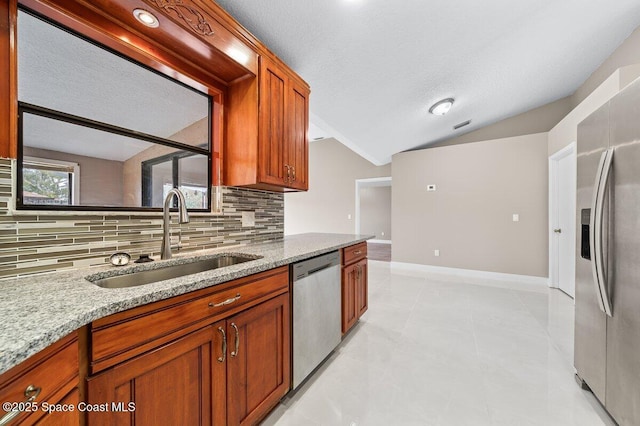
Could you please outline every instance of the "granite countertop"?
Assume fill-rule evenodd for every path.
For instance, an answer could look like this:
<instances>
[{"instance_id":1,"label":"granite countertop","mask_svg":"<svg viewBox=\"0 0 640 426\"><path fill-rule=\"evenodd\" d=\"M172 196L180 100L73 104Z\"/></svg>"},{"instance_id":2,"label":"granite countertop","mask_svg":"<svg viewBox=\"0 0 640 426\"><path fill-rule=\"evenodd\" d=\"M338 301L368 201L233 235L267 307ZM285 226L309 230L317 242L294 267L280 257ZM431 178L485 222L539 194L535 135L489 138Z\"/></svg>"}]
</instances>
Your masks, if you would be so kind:
<instances>
[{"instance_id":1,"label":"granite countertop","mask_svg":"<svg viewBox=\"0 0 640 426\"><path fill-rule=\"evenodd\" d=\"M285 237L282 241L187 253L183 255L174 255L174 259L122 267L104 266L16 278L0 281L0 373L4 372L80 327L105 316L139 306L211 286L309 258L373 238L373 236L338 234L302 234ZM263 258L235 265L135 287L119 289L101 288L86 280L87 276L108 276L134 270L153 268L186 262L220 253L240 253L259 256Z\"/></svg>"}]
</instances>

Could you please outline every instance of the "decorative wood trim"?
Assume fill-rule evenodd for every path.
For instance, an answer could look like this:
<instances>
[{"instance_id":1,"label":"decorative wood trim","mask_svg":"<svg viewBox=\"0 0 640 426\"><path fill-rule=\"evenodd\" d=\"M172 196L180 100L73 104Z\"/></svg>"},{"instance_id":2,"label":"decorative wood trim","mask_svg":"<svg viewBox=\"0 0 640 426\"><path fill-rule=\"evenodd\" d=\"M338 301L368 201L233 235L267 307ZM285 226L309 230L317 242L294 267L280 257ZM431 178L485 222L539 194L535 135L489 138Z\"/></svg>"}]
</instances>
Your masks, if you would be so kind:
<instances>
[{"instance_id":1,"label":"decorative wood trim","mask_svg":"<svg viewBox=\"0 0 640 426\"><path fill-rule=\"evenodd\" d=\"M0 69L6 73L4 78L0 80L0 157L17 158L16 128L17 130L17 102L15 98L16 88L16 66L15 43L15 32L16 28L15 23L17 11L17 4L15 0L0 0Z\"/></svg>"},{"instance_id":2,"label":"decorative wood trim","mask_svg":"<svg viewBox=\"0 0 640 426\"><path fill-rule=\"evenodd\" d=\"M213 36L214 34L212 27L205 18L201 11L195 8L184 4L182 0L152 0L158 7L169 13L173 12L186 23L196 33L203 36ZM183 10L192 15L197 19L197 23L183 12Z\"/></svg>"}]
</instances>

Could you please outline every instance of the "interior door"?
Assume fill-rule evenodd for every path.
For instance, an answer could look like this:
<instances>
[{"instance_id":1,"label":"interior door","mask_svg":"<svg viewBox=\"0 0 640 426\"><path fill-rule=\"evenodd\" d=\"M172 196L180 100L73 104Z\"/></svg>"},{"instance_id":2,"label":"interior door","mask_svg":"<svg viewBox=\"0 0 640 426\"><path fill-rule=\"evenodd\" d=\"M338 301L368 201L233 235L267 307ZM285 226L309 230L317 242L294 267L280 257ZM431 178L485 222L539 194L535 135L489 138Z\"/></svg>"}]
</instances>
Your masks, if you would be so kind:
<instances>
[{"instance_id":1,"label":"interior door","mask_svg":"<svg viewBox=\"0 0 640 426\"><path fill-rule=\"evenodd\" d=\"M558 239L558 257L557 261L558 269L558 288L573 298L575 295L575 193L576 177L575 154L572 153L559 160L557 164L558 203L558 227L554 229L554 237Z\"/></svg>"}]
</instances>

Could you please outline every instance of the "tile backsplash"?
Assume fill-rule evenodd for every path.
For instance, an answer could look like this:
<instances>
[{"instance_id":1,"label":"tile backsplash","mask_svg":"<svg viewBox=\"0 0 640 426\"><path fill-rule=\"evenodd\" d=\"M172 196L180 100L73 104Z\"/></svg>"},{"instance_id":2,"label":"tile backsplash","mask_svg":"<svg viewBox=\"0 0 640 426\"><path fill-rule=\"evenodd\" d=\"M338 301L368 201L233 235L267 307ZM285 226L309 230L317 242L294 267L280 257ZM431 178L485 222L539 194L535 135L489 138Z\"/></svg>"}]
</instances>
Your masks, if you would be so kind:
<instances>
[{"instance_id":1,"label":"tile backsplash","mask_svg":"<svg viewBox=\"0 0 640 426\"><path fill-rule=\"evenodd\" d=\"M119 251L128 252L134 260L141 254L159 255L162 236L162 213L156 212L147 214L115 212L102 212L75 214L71 212L56 214L33 211L11 211L12 199L12 168L15 161L0 158L0 279L31 274L104 264L112 253ZM180 228L182 242L181 252L278 240L284 237L284 194L274 193L231 187L223 187L222 214L191 214L189 223L177 225L173 216L171 228L174 241ZM255 211L255 227L242 227L242 211Z\"/></svg>"}]
</instances>

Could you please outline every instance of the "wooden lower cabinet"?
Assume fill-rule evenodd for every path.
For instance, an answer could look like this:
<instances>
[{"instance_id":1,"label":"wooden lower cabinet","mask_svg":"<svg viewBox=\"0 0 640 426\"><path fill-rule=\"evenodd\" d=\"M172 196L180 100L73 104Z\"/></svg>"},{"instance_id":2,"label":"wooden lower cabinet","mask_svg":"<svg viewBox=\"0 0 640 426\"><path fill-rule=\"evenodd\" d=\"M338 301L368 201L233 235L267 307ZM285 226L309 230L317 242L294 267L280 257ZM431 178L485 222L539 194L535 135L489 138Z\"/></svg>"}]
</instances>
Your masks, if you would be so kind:
<instances>
[{"instance_id":1,"label":"wooden lower cabinet","mask_svg":"<svg viewBox=\"0 0 640 426\"><path fill-rule=\"evenodd\" d=\"M65 411L52 411L48 413L35 424L38 426L78 426L80 423L80 418L81 414L78 409L80 400L79 390L76 388L63 398L57 405L67 407L73 407L73 410Z\"/></svg>"},{"instance_id":2,"label":"wooden lower cabinet","mask_svg":"<svg viewBox=\"0 0 640 426\"><path fill-rule=\"evenodd\" d=\"M368 275L367 248L366 243L359 244L342 249L342 331L343 335L351 329L368 308Z\"/></svg>"},{"instance_id":3,"label":"wooden lower cabinet","mask_svg":"<svg viewBox=\"0 0 640 426\"><path fill-rule=\"evenodd\" d=\"M46 425L78 425L80 416L76 404L73 411L46 411L63 404L70 404L78 402L79 364L78 332L73 332L15 367L0 375L0 400L4 403L10 403L22 412L6 412L4 405L0 413L0 424L23 425L41 424Z\"/></svg>"},{"instance_id":4,"label":"wooden lower cabinet","mask_svg":"<svg viewBox=\"0 0 640 426\"><path fill-rule=\"evenodd\" d=\"M227 331L230 347L227 372L227 417L229 425L246 425L255 424L272 409L289 390L290 380L290 347L289 294L284 294L241 313L227 320Z\"/></svg>"},{"instance_id":5,"label":"wooden lower cabinet","mask_svg":"<svg viewBox=\"0 0 640 426\"><path fill-rule=\"evenodd\" d=\"M192 333L150 352L118 365L90 379L88 385L88 407L93 409L87 413L89 426L108 425L157 425L161 424L184 425L212 425L215 418L224 423L224 413L219 413L212 400L212 385L215 380L224 381L225 370L224 365L216 360L217 345L216 324Z\"/></svg>"},{"instance_id":6,"label":"wooden lower cabinet","mask_svg":"<svg viewBox=\"0 0 640 426\"><path fill-rule=\"evenodd\" d=\"M185 335L99 373L88 380L88 402L93 410L87 416L89 426L110 425L243 425L258 424L290 389L290 320L289 293L282 289L280 281L288 282L288 273L272 273L264 278L269 285L279 289L274 296L256 304L248 304L246 308L195 331L185 331ZM260 287L261 280L254 283Z\"/></svg>"},{"instance_id":7,"label":"wooden lower cabinet","mask_svg":"<svg viewBox=\"0 0 640 426\"><path fill-rule=\"evenodd\" d=\"M355 294L356 292L356 309L358 318L362 316L366 312L368 308L368 264L367 259L363 259L357 263L359 267L356 283Z\"/></svg>"},{"instance_id":8,"label":"wooden lower cabinet","mask_svg":"<svg viewBox=\"0 0 640 426\"><path fill-rule=\"evenodd\" d=\"M346 333L356 322L358 318L356 307L357 268L357 264L353 264L343 268L342 273L342 334Z\"/></svg>"}]
</instances>

